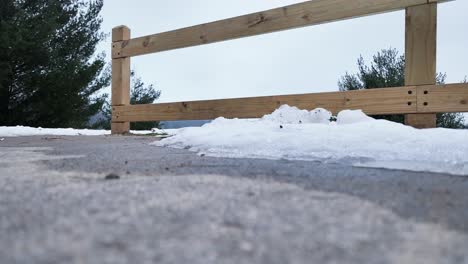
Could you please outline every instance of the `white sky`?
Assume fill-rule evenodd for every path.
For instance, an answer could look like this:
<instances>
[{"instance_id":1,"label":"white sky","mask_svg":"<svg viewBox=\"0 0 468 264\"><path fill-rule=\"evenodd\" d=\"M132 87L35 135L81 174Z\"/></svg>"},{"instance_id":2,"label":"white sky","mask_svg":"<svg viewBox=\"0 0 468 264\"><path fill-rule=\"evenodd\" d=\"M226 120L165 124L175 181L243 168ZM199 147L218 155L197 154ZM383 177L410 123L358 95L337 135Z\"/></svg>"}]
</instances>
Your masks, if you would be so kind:
<instances>
[{"instance_id":1,"label":"white sky","mask_svg":"<svg viewBox=\"0 0 468 264\"><path fill-rule=\"evenodd\" d=\"M392 47L404 52L404 11L390 13L326 24L253 37L132 58L132 66L146 83L153 83L157 89L162 90L161 102L181 101L284 94L336 91L338 78L348 72L357 71L356 60L361 53L367 60L374 54L384 48ZM137 37L264 10L300 2L301 0L142 0L135 1L120 0L106 0L102 15L104 19L103 30L110 33L112 28L119 25L126 25L132 29L132 37ZM468 15L468 0L459 0L439 5L438 34L438 57L437 70L448 74L447 82L460 82L468 73ZM101 49L105 51L110 61L110 36L106 43L102 44Z\"/></svg>"}]
</instances>

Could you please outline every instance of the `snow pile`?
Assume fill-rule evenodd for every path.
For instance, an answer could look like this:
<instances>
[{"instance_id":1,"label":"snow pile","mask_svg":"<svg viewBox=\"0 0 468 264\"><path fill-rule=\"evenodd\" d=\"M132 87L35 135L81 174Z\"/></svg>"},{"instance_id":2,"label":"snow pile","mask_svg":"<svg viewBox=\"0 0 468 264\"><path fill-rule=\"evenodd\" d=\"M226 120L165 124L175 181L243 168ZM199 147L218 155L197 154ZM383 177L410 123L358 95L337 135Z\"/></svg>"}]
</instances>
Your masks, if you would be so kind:
<instances>
[{"instance_id":1,"label":"snow pile","mask_svg":"<svg viewBox=\"0 0 468 264\"><path fill-rule=\"evenodd\" d=\"M332 113L327 110L322 108L318 108L312 111L301 110L296 107L291 107L287 105L284 105L271 114L263 117L262 120L267 121L285 124L291 124L314 123L321 123L328 124L330 121L331 116L332 118Z\"/></svg>"},{"instance_id":2,"label":"snow pile","mask_svg":"<svg viewBox=\"0 0 468 264\"><path fill-rule=\"evenodd\" d=\"M356 123L365 122L376 120L368 116L360 110L344 110L339 113L337 117L337 122L339 125L343 125Z\"/></svg>"},{"instance_id":3,"label":"snow pile","mask_svg":"<svg viewBox=\"0 0 468 264\"><path fill-rule=\"evenodd\" d=\"M468 130L435 129L419 130L404 125L383 120L376 120L367 116L361 111L346 110L338 114L336 122L329 122L331 114L322 108L311 111L300 110L294 107L283 106L275 112L260 119L249 119L245 120L219 118L202 127L181 129L172 137L153 143L155 145L176 148L185 148L210 156L221 157L244 158L290 159L343 163L360 166L438 172L462 175L468 175Z\"/></svg>"}]
</instances>

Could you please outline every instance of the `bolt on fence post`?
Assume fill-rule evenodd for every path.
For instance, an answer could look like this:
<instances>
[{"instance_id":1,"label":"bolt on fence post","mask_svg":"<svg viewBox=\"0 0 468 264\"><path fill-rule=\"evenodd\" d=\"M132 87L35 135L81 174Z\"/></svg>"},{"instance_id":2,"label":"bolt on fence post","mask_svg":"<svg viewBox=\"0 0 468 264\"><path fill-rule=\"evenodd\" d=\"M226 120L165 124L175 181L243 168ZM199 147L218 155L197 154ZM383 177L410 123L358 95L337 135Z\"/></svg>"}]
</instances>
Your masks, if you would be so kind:
<instances>
[{"instance_id":1,"label":"bolt on fence post","mask_svg":"<svg viewBox=\"0 0 468 264\"><path fill-rule=\"evenodd\" d=\"M436 84L436 60L437 38L437 3L431 3L406 8L406 23L405 58L406 62L405 71L405 86L431 85ZM436 113L425 113L423 114L409 114L405 115L405 123L416 128L432 128L436 127ZM421 104L418 92L418 109Z\"/></svg>"}]
</instances>

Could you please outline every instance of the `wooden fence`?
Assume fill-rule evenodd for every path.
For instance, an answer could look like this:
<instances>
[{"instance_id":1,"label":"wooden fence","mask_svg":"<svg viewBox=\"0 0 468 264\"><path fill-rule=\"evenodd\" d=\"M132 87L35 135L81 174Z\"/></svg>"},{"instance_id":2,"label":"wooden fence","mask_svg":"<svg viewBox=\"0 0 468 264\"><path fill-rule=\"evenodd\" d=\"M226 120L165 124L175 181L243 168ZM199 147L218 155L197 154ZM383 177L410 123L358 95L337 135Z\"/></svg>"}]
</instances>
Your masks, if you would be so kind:
<instances>
[{"instance_id":1,"label":"wooden fence","mask_svg":"<svg viewBox=\"0 0 468 264\"><path fill-rule=\"evenodd\" d=\"M129 132L129 122L180 120L193 120L212 119L222 116L228 118L255 118L270 113L283 104L287 104L310 110L319 107L323 107L335 113L345 109L361 109L369 115L380 114L405 114L406 124L419 128L436 127L436 112L468 112L468 84L436 85L436 50L437 4L446 1L428 0L314 0L280 8L148 36L131 39L129 28L124 26L114 28L112 34L112 134L124 134ZM130 105L130 57L229 40L290 29L394 11L406 9L406 46L405 50L406 62L405 78L406 82L404 87L362 90L356 91L258 97L155 104L141 105Z\"/></svg>"}]
</instances>

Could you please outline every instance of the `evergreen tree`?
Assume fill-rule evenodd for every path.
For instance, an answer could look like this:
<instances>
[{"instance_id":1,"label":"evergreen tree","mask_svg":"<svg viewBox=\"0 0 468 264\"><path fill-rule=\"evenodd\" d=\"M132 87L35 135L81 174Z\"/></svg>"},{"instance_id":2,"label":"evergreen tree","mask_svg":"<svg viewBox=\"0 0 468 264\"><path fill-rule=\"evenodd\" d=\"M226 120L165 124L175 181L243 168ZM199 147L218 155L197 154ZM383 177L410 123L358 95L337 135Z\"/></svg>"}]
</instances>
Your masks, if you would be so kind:
<instances>
[{"instance_id":1,"label":"evergreen tree","mask_svg":"<svg viewBox=\"0 0 468 264\"><path fill-rule=\"evenodd\" d=\"M100 90L109 85L110 76L103 71L105 65L104 54L96 55L96 46L105 36L100 30L102 20L99 14L103 5L103 0L0 0L0 125L23 125L49 127L85 127L90 116L100 110L105 99L94 95Z\"/></svg>"},{"instance_id":2,"label":"evergreen tree","mask_svg":"<svg viewBox=\"0 0 468 264\"><path fill-rule=\"evenodd\" d=\"M130 103L134 105L135 104L151 104L155 102L161 95L161 91L155 90L153 84L147 85L145 84L140 77L136 76L135 72L133 70L131 73L131 90ZM107 100L102 107L102 111L100 115L99 120L92 125L93 128L110 129L111 123L111 115L112 117L111 109L110 100ZM131 130L150 130L153 128L159 128L159 122L138 122L136 123L131 123ZM105 95L106 97L109 95Z\"/></svg>"},{"instance_id":3,"label":"evergreen tree","mask_svg":"<svg viewBox=\"0 0 468 264\"><path fill-rule=\"evenodd\" d=\"M357 63L359 71L357 74L352 74L346 73L340 80L338 84L340 91L344 91L379 88L398 87L405 85L405 57L399 54L396 49L387 49L377 53L370 64L370 66L366 65L362 56L359 58ZM464 128L464 115L457 113L441 113L437 115L437 127L454 128ZM404 115L378 115L380 116L373 116L378 119L385 119L396 122L404 123ZM439 85L445 83L446 75L438 72L436 80Z\"/></svg>"},{"instance_id":4,"label":"evergreen tree","mask_svg":"<svg viewBox=\"0 0 468 264\"><path fill-rule=\"evenodd\" d=\"M131 74L132 80L131 94L130 101L131 104L151 104L155 102L160 96L161 92L154 89L153 85L151 84L147 86L145 84L141 79L141 78L136 76L133 70ZM131 130L150 130L153 128L159 128L159 122L138 122L136 123L131 123Z\"/></svg>"}]
</instances>

